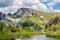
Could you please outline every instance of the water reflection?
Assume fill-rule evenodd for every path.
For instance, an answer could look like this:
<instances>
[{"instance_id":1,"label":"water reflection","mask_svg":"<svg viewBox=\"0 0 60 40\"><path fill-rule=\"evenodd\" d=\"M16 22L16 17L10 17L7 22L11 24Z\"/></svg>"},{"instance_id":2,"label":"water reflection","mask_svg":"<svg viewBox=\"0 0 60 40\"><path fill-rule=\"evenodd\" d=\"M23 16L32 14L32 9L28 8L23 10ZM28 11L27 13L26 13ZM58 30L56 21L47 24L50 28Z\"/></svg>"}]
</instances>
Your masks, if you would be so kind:
<instances>
[{"instance_id":1,"label":"water reflection","mask_svg":"<svg viewBox=\"0 0 60 40\"><path fill-rule=\"evenodd\" d=\"M59 39L52 38L48 38L44 35L34 35L36 36L32 36L31 38L20 38L15 40L57 40Z\"/></svg>"}]
</instances>

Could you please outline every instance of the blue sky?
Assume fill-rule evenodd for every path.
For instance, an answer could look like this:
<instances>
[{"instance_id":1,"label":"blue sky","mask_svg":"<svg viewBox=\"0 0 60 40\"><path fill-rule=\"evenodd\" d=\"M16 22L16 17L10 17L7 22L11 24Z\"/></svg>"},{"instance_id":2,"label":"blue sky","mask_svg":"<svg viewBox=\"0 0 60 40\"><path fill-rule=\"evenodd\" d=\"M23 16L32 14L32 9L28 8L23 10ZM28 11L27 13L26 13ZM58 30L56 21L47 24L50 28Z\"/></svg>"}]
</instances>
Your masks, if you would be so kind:
<instances>
[{"instance_id":1,"label":"blue sky","mask_svg":"<svg viewBox=\"0 0 60 40\"><path fill-rule=\"evenodd\" d=\"M57 3L57 4L53 6L53 10L54 9L60 10L60 3Z\"/></svg>"},{"instance_id":2,"label":"blue sky","mask_svg":"<svg viewBox=\"0 0 60 40\"><path fill-rule=\"evenodd\" d=\"M0 11L2 11L6 13L10 12L14 13L18 8L23 7L27 7L35 9L46 12L60 12L60 0L0 0Z\"/></svg>"}]
</instances>

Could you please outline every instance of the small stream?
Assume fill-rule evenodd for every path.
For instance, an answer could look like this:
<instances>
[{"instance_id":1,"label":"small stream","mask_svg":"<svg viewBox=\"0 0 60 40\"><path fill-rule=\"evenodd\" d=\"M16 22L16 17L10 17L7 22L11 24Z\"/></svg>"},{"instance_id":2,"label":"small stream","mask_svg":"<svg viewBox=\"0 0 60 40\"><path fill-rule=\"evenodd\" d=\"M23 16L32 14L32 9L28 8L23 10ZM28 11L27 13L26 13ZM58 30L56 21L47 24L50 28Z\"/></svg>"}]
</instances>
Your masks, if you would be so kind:
<instances>
[{"instance_id":1,"label":"small stream","mask_svg":"<svg viewBox=\"0 0 60 40\"><path fill-rule=\"evenodd\" d=\"M29 38L24 37L26 38L19 38L15 40L60 40L60 39L53 38L49 38L44 35L36 35Z\"/></svg>"}]
</instances>

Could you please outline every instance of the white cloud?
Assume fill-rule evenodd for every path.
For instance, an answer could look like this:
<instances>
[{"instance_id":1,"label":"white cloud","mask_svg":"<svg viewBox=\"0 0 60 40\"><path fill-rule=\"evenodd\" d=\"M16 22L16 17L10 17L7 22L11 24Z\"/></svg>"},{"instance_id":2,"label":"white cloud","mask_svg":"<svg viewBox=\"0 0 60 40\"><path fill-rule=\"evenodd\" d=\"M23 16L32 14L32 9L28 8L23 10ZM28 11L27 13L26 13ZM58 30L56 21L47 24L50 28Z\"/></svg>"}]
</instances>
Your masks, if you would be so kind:
<instances>
[{"instance_id":1,"label":"white cloud","mask_svg":"<svg viewBox=\"0 0 60 40\"><path fill-rule=\"evenodd\" d=\"M47 6L41 3L34 5L32 5L32 8L37 9L41 11L43 11L47 12L48 9Z\"/></svg>"},{"instance_id":2,"label":"white cloud","mask_svg":"<svg viewBox=\"0 0 60 40\"><path fill-rule=\"evenodd\" d=\"M53 1L47 0L24 0L26 1L22 0L15 0L13 6L14 4L13 8L16 7L20 7L24 6L28 7L30 6L27 5L32 5L30 7L32 8L41 10L42 11L47 11L45 12L49 11L47 12L53 12L54 9L51 7L54 5L58 2L60 1L60 0L51 0ZM48 2L46 1L51 1L47 4L48 6L48 7L44 4L40 2Z\"/></svg>"},{"instance_id":3,"label":"white cloud","mask_svg":"<svg viewBox=\"0 0 60 40\"><path fill-rule=\"evenodd\" d=\"M24 0L26 1L23 0L24 2L30 4L28 3L32 4L36 4L40 2L40 0Z\"/></svg>"},{"instance_id":4,"label":"white cloud","mask_svg":"<svg viewBox=\"0 0 60 40\"><path fill-rule=\"evenodd\" d=\"M39 9L43 11L47 11L48 9L48 7L44 4L40 3L37 5Z\"/></svg>"},{"instance_id":5,"label":"white cloud","mask_svg":"<svg viewBox=\"0 0 60 40\"><path fill-rule=\"evenodd\" d=\"M15 0L13 4L14 5L20 6L18 5L23 6L24 6L28 4L30 5L39 3L39 0Z\"/></svg>"},{"instance_id":6,"label":"white cloud","mask_svg":"<svg viewBox=\"0 0 60 40\"><path fill-rule=\"evenodd\" d=\"M56 3L52 1L47 4L49 7L55 5Z\"/></svg>"},{"instance_id":7,"label":"white cloud","mask_svg":"<svg viewBox=\"0 0 60 40\"><path fill-rule=\"evenodd\" d=\"M60 3L60 0L51 0L47 5L49 6L53 6L57 4L58 3Z\"/></svg>"},{"instance_id":8,"label":"white cloud","mask_svg":"<svg viewBox=\"0 0 60 40\"><path fill-rule=\"evenodd\" d=\"M3 8L3 10L5 13L12 12L14 13L16 11L16 9L20 8L20 7L29 7L28 5L31 5L30 8L39 9L39 10L43 10L44 9L44 11L47 11L47 8L46 5L45 5L40 2L40 0L14 0L13 5L9 7L5 7L5 8ZM29 4L27 5L27 4Z\"/></svg>"},{"instance_id":9,"label":"white cloud","mask_svg":"<svg viewBox=\"0 0 60 40\"><path fill-rule=\"evenodd\" d=\"M60 0L52 0L55 2L59 2L60 4Z\"/></svg>"},{"instance_id":10,"label":"white cloud","mask_svg":"<svg viewBox=\"0 0 60 40\"><path fill-rule=\"evenodd\" d=\"M58 3L60 3L60 0L52 0L46 5L48 5L50 12L60 12L60 10L54 9L53 10L53 6L57 4Z\"/></svg>"},{"instance_id":11,"label":"white cloud","mask_svg":"<svg viewBox=\"0 0 60 40\"><path fill-rule=\"evenodd\" d=\"M51 0L49 0L39 0L42 2L47 2Z\"/></svg>"},{"instance_id":12,"label":"white cloud","mask_svg":"<svg viewBox=\"0 0 60 40\"><path fill-rule=\"evenodd\" d=\"M51 7L49 7L49 10L52 11L54 9Z\"/></svg>"},{"instance_id":13,"label":"white cloud","mask_svg":"<svg viewBox=\"0 0 60 40\"><path fill-rule=\"evenodd\" d=\"M60 12L60 10L53 10L54 13L59 12Z\"/></svg>"},{"instance_id":14,"label":"white cloud","mask_svg":"<svg viewBox=\"0 0 60 40\"><path fill-rule=\"evenodd\" d=\"M53 12L54 9L51 7L47 8L49 9L48 12Z\"/></svg>"},{"instance_id":15,"label":"white cloud","mask_svg":"<svg viewBox=\"0 0 60 40\"><path fill-rule=\"evenodd\" d=\"M21 0L14 0L13 5L23 5L23 1Z\"/></svg>"},{"instance_id":16,"label":"white cloud","mask_svg":"<svg viewBox=\"0 0 60 40\"><path fill-rule=\"evenodd\" d=\"M39 8L35 5L34 5L30 8L37 9Z\"/></svg>"},{"instance_id":17,"label":"white cloud","mask_svg":"<svg viewBox=\"0 0 60 40\"><path fill-rule=\"evenodd\" d=\"M54 11L58 12L51 7L57 3L60 3L60 0L50 0L52 1L48 0L14 0L13 4L11 5L13 6L6 7L2 9L1 7L0 11L4 11L6 13L10 12L13 13L19 8L22 7L29 7L35 9L37 9L41 11L48 12L56 12ZM41 2L47 2L50 1L47 5L49 6L47 6ZM2 0L0 0L0 1L1 1ZM6 1L7 0L5 0L5 1ZM58 9L58 11L59 11L59 10Z\"/></svg>"},{"instance_id":18,"label":"white cloud","mask_svg":"<svg viewBox=\"0 0 60 40\"><path fill-rule=\"evenodd\" d=\"M0 8L0 12L2 12L2 8Z\"/></svg>"}]
</instances>

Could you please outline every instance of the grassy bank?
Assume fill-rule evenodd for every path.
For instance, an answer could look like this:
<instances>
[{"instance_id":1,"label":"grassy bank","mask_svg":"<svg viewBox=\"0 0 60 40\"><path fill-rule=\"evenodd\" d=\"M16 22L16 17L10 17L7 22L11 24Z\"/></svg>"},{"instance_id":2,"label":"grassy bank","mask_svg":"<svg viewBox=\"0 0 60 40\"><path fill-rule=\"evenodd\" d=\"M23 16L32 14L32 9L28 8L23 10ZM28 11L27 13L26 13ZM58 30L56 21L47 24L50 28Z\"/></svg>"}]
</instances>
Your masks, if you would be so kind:
<instances>
[{"instance_id":1,"label":"grassy bank","mask_svg":"<svg viewBox=\"0 0 60 40\"><path fill-rule=\"evenodd\" d=\"M57 32L45 32L44 34L48 37L56 38L60 39L60 32L59 31Z\"/></svg>"},{"instance_id":2,"label":"grassy bank","mask_svg":"<svg viewBox=\"0 0 60 40\"><path fill-rule=\"evenodd\" d=\"M8 34L2 33L0 33L0 40L12 40L18 38L29 37L30 37L37 34L43 34L40 32L33 32L22 29L20 30L15 33Z\"/></svg>"}]
</instances>

